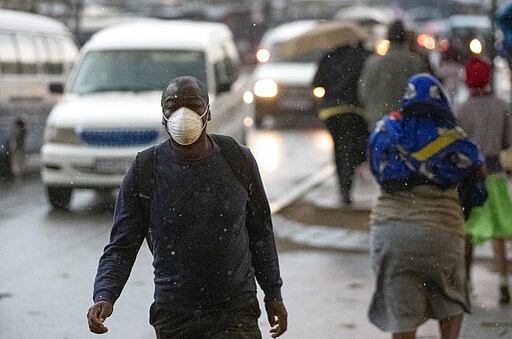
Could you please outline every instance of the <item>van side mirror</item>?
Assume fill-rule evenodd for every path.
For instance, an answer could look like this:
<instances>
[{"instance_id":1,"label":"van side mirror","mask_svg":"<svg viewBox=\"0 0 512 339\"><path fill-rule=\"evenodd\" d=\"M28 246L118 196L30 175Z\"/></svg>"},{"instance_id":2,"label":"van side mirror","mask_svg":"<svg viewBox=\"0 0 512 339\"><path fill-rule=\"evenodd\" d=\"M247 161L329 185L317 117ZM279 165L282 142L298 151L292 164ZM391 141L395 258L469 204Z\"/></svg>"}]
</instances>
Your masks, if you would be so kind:
<instances>
[{"instance_id":1,"label":"van side mirror","mask_svg":"<svg viewBox=\"0 0 512 339\"><path fill-rule=\"evenodd\" d=\"M217 94L220 93L229 91L231 88L231 83L227 82L223 82L225 83L219 83L217 86Z\"/></svg>"},{"instance_id":2,"label":"van side mirror","mask_svg":"<svg viewBox=\"0 0 512 339\"><path fill-rule=\"evenodd\" d=\"M61 83L50 83L49 88L50 92L56 94L63 94L64 90L64 85Z\"/></svg>"}]
</instances>

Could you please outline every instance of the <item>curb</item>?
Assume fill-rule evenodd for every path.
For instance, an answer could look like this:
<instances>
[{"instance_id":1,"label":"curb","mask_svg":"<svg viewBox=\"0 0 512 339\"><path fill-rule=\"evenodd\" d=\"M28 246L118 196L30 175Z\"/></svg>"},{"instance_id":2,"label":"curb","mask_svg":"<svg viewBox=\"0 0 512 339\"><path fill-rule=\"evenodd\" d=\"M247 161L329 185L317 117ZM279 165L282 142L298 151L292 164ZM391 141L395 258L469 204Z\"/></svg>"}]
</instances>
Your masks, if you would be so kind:
<instances>
[{"instance_id":1,"label":"curb","mask_svg":"<svg viewBox=\"0 0 512 339\"><path fill-rule=\"evenodd\" d=\"M272 214L276 214L282 209L286 207L306 194L314 188L320 185L327 179L332 176L335 172L335 166L332 164L328 164L315 173L313 176L309 176L307 177L296 185L291 190L277 198L273 199L270 203L270 209Z\"/></svg>"}]
</instances>

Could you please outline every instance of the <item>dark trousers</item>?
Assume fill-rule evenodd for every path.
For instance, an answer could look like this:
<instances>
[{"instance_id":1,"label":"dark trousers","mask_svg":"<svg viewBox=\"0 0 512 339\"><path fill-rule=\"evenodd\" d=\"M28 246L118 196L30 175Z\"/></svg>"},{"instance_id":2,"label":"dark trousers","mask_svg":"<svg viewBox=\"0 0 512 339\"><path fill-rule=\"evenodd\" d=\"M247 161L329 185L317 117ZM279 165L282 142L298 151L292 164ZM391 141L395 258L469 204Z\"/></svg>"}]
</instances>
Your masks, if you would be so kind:
<instances>
[{"instance_id":1,"label":"dark trousers","mask_svg":"<svg viewBox=\"0 0 512 339\"><path fill-rule=\"evenodd\" d=\"M200 339L204 338L217 339L261 339L262 337L258 325L258 319L261 313L255 293L247 293L242 295L238 296L223 304L213 307L184 311L174 310L170 310L159 308L157 304L153 303L150 309L150 323L155 329L156 335L158 339L172 339L176 338L191 339Z\"/></svg>"},{"instance_id":2,"label":"dark trousers","mask_svg":"<svg viewBox=\"0 0 512 339\"><path fill-rule=\"evenodd\" d=\"M326 120L325 124L333 139L334 147L334 156L342 199L346 203L351 203L351 190L354 172L357 166L366 160L369 133L367 124L363 117L355 113L343 113L331 117Z\"/></svg>"}]
</instances>

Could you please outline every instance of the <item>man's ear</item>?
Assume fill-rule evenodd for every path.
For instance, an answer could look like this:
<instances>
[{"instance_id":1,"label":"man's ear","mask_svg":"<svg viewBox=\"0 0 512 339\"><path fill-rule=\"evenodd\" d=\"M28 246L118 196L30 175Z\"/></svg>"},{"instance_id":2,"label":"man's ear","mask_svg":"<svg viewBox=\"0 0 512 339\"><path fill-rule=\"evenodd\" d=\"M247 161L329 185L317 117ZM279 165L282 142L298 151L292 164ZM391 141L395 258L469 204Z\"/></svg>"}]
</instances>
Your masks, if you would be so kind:
<instances>
[{"instance_id":1,"label":"man's ear","mask_svg":"<svg viewBox=\"0 0 512 339\"><path fill-rule=\"evenodd\" d=\"M162 108L162 117L161 124L165 126L166 124L165 115L163 107Z\"/></svg>"}]
</instances>

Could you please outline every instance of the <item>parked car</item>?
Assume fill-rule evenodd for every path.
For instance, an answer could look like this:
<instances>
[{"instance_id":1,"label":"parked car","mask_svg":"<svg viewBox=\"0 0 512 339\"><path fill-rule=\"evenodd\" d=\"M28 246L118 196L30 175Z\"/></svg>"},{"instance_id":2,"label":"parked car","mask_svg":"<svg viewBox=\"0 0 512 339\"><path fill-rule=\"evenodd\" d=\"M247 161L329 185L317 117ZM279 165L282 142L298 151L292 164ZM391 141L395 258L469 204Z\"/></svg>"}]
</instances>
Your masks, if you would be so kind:
<instances>
[{"instance_id":1,"label":"parked car","mask_svg":"<svg viewBox=\"0 0 512 339\"><path fill-rule=\"evenodd\" d=\"M180 75L192 75L204 81L207 85L210 95L210 104L213 118L208 125L209 132L228 134L243 142L245 129L243 122L245 111L242 99L246 81L239 71L239 56L230 31L225 24L203 22L145 19L129 23L117 25L99 31L84 45L65 89L63 99L51 112L46 124L45 141L42 150L42 182L46 186L49 202L56 208L68 208L74 188L92 188L101 189L118 187L126 170L137 152L150 146L167 137L161 124L162 112L160 105L161 92L169 80Z\"/></svg>"},{"instance_id":2,"label":"parked car","mask_svg":"<svg viewBox=\"0 0 512 339\"><path fill-rule=\"evenodd\" d=\"M70 30L62 23L54 19L40 15L23 12L0 9L0 178L23 175L26 155L34 156L39 155L40 148L43 142L43 132L46 119L51 109L61 96L50 92L50 85L55 82L62 82L66 80L72 65L78 55L78 47Z\"/></svg>"},{"instance_id":3,"label":"parked car","mask_svg":"<svg viewBox=\"0 0 512 339\"><path fill-rule=\"evenodd\" d=\"M280 54L279 45L307 31L317 24L317 20L302 20L280 25L267 31L262 38L256 54L257 64L253 72L252 80L253 84L252 93L254 98L251 109L253 114L256 127L260 127L267 118L285 117L291 119L295 119L299 117L316 117L316 108L311 89L311 83L317 68L317 64L321 54L321 50L306 54L286 57Z\"/></svg>"}]
</instances>

